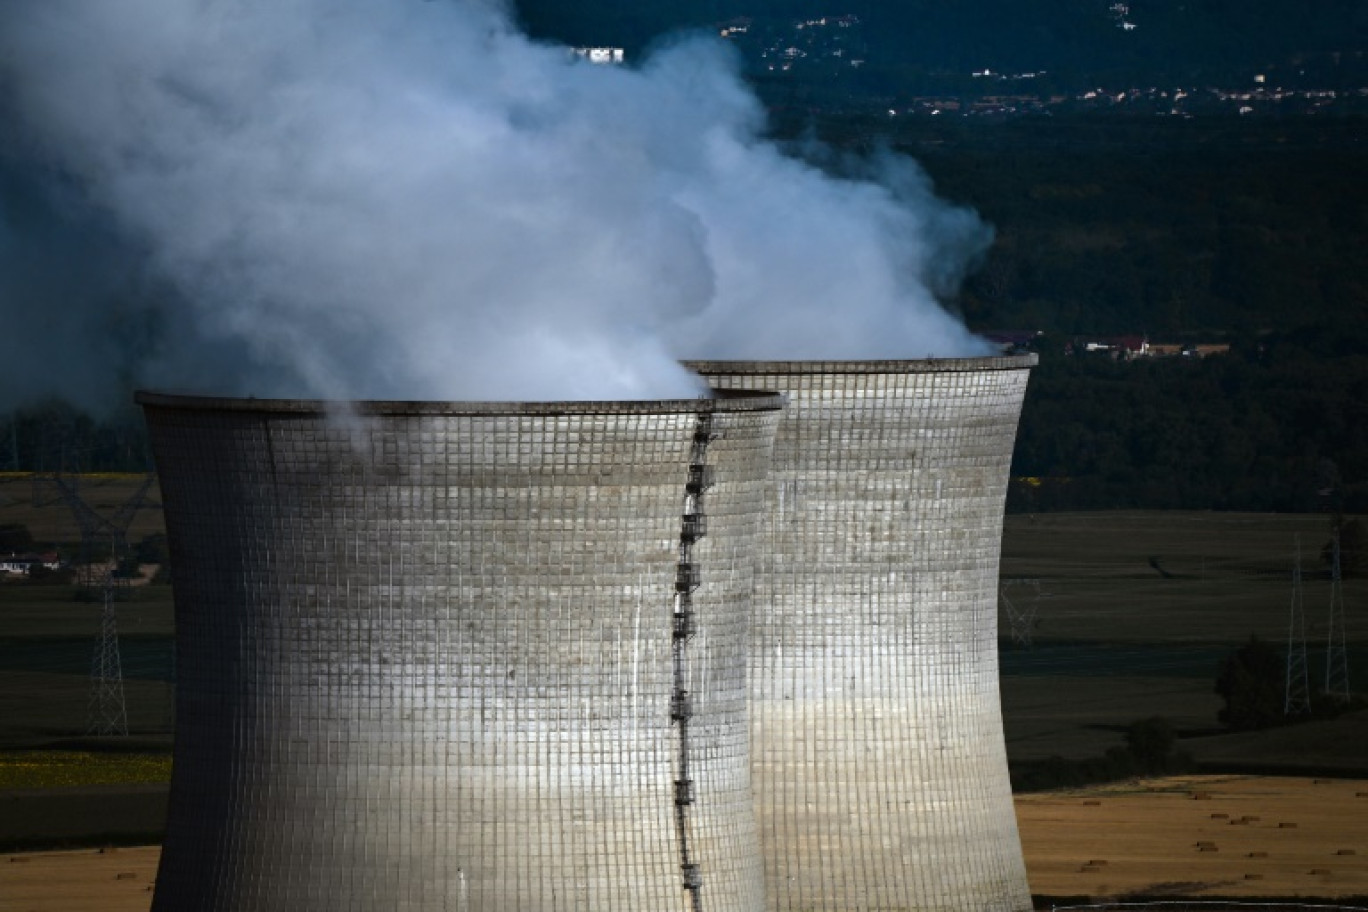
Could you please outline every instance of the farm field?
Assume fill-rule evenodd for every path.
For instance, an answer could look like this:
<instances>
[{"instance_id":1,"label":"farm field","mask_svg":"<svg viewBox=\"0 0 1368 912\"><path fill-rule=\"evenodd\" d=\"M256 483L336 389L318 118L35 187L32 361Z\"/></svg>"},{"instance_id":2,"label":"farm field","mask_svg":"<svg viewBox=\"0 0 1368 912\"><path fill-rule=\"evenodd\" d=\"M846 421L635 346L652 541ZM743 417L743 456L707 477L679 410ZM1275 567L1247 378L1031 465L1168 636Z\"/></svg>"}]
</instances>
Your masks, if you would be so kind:
<instances>
[{"instance_id":1,"label":"farm field","mask_svg":"<svg viewBox=\"0 0 1368 912\"><path fill-rule=\"evenodd\" d=\"M1275 767L1288 772L1312 768L1368 777L1368 714L1335 720L1336 737L1321 736L1322 723L1237 735L1222 734L1217 715L1223 703L1213 690L1221 661L1254 634L1282 651L1287 645L1294 567L1300 554L1309 677L1313 688L1323 682L1332 583L1322 552L1331 539L1329 516L1315 514L1241 514L1171 511L1112 511L1006 516L1001 564L1000 639L1001 682L1007 750L1011 760L1096 757L1119 743L1130 721L1159 715L1174 723L1182 737L1179 747L1203 762ZM1363 681L1368 673L1368 580L1359 575L1343 579L1341 590L1350 682Z\"/></svg>"},{"instance_id":2,"label":"farm field","mask_svg":"<svg viewBox=\"0 0 1368 912\"><path fill-rule=\"evenodd\" d=\"M1127 782L1089 788L1016 796L1016 808L1031 888L1037 896L1119 899L1303 897L1320 901L1368 896L1368 780L1230 776L1193 776Z\"/></svg>"},{"instance_id":3,"label":"farm field","mask_svg":"<svg viewBox=\"0 0 1368 912\"><path fill-rule=\"evenodd\" d=\"M1313 903L1368 896L1368 834L1362 822L1368 807L1368 780L1209 776L1132 781L1100 787L1017 796L1016 806L1029 880L1039 908L1049 908L1048 898L1145 899L1219 897L1302 897ZM154 846L128 848L0 855L0 912L143 912L149 907L160 849Z\"/></svg>"},{"instance_id":4,"label":"farm field","mask_svg":"<svg viewBox=\"0 0 1368 912\"><path fill-rule=\"evenodd\" d=\"M80 525L54 485L27 472L0 472L0 524L19 523L27 526L35 542L79 542L81 537ZM142 487L145 475L126 473L95 473L66 477L73 482L80 496L97 514L109 516L129 501ZM140 509L133 514L128 533L131 542L153 533L165 531L160 509ZM154 483L147 495L150 501L160 503L159 491Z\"/></svg>"},{"instance_id":5,"label":"farm field","mask_svg":"<svg viewBox=\"0 0 1368 912\"><path fill-rule=\"evenodd\" d=\"M1006 592L1018 606L1036 608L1033 638L1037 641L1168 645L1241 644L1252 634L1281 645L1287 641L1292 571L1300 550L1308 638L1313 644L1324 643L1330 596L1329 566L1321 553L1331 540L1330 517L1322 514L1264 514L1173 511L1109 511L1073 513L1008 515L1005 520L1000 575L1003 581L1020 581ZM1368 644L1368 580L1361 574L1343 579L1347 639L1352 644ZM1002 634L1010 639L1013 626L1003 617Z\"/></svg>"},{"instance_id":6,"label":"farm field","mask_svg":"<svg viewBox=\"0 0 1368 912\"><path fill-rule=\"evenodd\" d=\"M160 850L156 845L140 847L0 855L0 912L147 912L151 904Z\"/></svg>"}]
</instances>

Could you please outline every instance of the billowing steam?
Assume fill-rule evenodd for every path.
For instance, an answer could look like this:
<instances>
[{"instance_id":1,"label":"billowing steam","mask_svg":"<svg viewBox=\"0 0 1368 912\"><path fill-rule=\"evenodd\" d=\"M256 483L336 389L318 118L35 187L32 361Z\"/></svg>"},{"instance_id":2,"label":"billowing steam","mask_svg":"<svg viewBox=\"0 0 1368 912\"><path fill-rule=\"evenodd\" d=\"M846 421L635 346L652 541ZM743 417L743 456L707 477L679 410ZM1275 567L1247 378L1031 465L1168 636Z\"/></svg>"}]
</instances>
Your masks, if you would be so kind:
<instances>
[{"instance_id":1,"label":"billowing steam","mask_svg":"<svg viewBox=\"0 0 1368 912\"><path fill-rule=\"evenodd\" d=\"M835 179L760 138L764 115L722 48L706 40L683 41L634 68L596 66L520 35L502 10L473 0L44 0L0 6L0 117L16 129L0 197L0 318L21 332L0 333L0 397L29 395L35 371L60 392L122 372L125 382L235 394L386 398L543 399L693 396L700 390L677 358L882 358L981 354L985 349L935 303L990 239L976 216L937 201L916 165L891 155L862 163L863 174ZM42 185L41 216L26 215L24 188Z\"/></svg>"}]
</instances>

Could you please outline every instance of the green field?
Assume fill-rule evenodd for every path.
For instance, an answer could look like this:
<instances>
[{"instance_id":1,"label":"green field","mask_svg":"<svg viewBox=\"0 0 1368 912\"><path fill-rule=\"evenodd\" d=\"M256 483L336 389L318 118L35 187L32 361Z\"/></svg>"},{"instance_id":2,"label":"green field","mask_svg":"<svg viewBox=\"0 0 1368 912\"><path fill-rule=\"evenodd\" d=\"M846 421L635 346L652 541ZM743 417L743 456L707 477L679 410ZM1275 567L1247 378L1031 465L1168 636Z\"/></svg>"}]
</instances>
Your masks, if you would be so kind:
<instances>
[{"instance_id":1,"label":"green field","mask_svg":"<svg viewBox=\"0 0 1368 912\"><path fill-rule=\"evenodd\" d=\"M1323 642L1330 595L1329 569L1319 553L1330 540L1330 517L1316 514L1241 514L1169 511L1112 511L1108 512L1012 515L1006 518L1001 563L1002 579L1040 579L1038 637L1106 643L1163 643L1238 644L1252 634L1281 643L1287 639L1292 573L1299 543L1308 637ZM1368 579L1358 577L1342 582L1349 641L1368 644L1368 611L1361 610L1368 595Z\"/></svg>"},{"instance_id":2,"label":"green field","mask_svg":"<svg viewBox=\"0 0 1368 912\"><path fill-rule=\"evenodd\" d=\"M1006 594L1020 617L1033 614L1028 645L1013 640L1012 617L1000 611L1003 704L1009 756L1014 760L1034 760L1057 754L1074 760L1096 755L1121 742L1121 728L1129 721L1155 715L1170 719L1186 737L1180 746L1205 764L1368 771L1368 758L1359 746L1368 742L1368 714L1244 735L1220 734L1216 715L1222 703L1213 690L1220 660L1255 634L1284 650L1288 639L1293 572L1300 549L1308 663L1313 688L1323 680L1332 583L1320 550L1330 539L1329 517L1315 514L1232 514L1167 511L1013 515L1006 518L1001 568ZM1351 685L1368 673L1368 579L1346 578L1341 584Z\"/></svg>"},{"instance_id":3,"label":"green field","mask_svg":"<svg viewBox=\"0 0 1368 912\"><path fill-rule=\"evenodd\" d=\"M27 526L35 541L47 543L77 543L81 537L80 526L53 483L26 472L0 472L0 524L19 523ZM131 499L143 482L143 474L99 473L65 477L74 483L81 498L99 515L110 516ZM129 541L136 541L149 534L164 531L161 512L155 508L135 511L128 532ZM159 493L155 487L147 494L150 501L159 502Z\"/></svg>"}]
</instances>

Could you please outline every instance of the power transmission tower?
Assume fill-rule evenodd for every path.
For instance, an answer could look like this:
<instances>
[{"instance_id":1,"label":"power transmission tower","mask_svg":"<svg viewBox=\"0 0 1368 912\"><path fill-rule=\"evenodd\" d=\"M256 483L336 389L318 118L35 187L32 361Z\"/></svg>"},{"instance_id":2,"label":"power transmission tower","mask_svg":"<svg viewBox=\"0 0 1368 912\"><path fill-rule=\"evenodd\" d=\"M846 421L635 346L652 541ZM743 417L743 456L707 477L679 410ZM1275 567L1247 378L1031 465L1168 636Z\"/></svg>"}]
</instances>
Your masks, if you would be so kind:
<instances>
[{"instance_id":1,"label":"power transmission tower","mask_svg":"<svg viewBox=\"0 0 1368 912\"><path fill-rule=\"evenodd\" d=\"M103 603L100 632L92 658L90 690L87 718L87 733L102 736L128 736L128 725L119 646L112 570L108 576L103 591Z\"/></svg>"},{"instance_id":2,"label":"power transmission tower","mask_svg":"<svg viewBox=\"0 0 1368 912\"><path fill-rule=\"evenodd\" d=\"M1330 697L1347 703L1351 696L1347 661L1344 607L1341 580L1341 561L1340 532L1338 526L1334 530L1332 541L1332 563L1330 613L1327 640L1325 693Z\"/></svg>"},{"instance_id":3,"label":"power transmission tower","mask_svg":"<svg viewBox=\"0 0 1368 912\"><path fill-rule=\"evenodd\" d=\"M118 636L116 604L119 590L126 588L126 582L117 572L120 564L130 551L126 533L137 510L149 504L147 494L155 478L153 474L146 475L135 493L108 518L100 515L79 495L77 477L56 473L46 477L57 489L62 500L68 505L81 530L82 537L81 560L86 575L84 584L88 589L99 591L102 603L100 630L92 657L87 729L89 734L127 736L128 728ZM104 570L96 573L93 562L97 544L108 540L109 554Z\"/></svg>"},{"instance_id":4,"label":"power transmission tower","mask_svg":"<svg viewBox=\"0 0 1368 912\"><path fill-rule=\"evenodd\" d=\"M1307 662L1305 616L1302 579L1300 536L1295 536L1295 559L1293 573L1293 590L1290 609L1287 658L1284 715L1289 716L1309 714L1311 710L1308 666Z\"/></svg>"},{"instance_id":5,"label":"power transmission tower","mask_svg":"<svg viewBox=\"0 0 1368 912\"><path fill-rule=\"evenodd\" d=\"M1009 623L1012 640L1019 645L1030 648L1033 643L1032 637L1037 615L1040 596L1040 579L1007 579L1000 581L1000 598ZM1029 587L1034 591L1030 602L1020 609L1008 595L1008 590L1015 586Z\"/></svg>"}]
</instances>

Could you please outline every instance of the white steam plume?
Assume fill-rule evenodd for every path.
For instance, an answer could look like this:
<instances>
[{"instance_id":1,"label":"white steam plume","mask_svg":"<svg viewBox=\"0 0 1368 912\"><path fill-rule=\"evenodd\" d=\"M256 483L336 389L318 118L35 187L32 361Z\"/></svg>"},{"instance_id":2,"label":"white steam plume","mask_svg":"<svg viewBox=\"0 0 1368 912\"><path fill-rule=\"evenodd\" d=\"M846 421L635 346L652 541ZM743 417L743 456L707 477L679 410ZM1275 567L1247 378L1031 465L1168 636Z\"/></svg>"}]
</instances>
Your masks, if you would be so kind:
<instances>
[{"instance_id":1,"label":"white steam plume","mask_svg":"<svg viewBox=\"0 0 1368 912\"><path fill-rule=\"evenodd\" d=\"M888 154L863 164L863 176L836 179L761 139L764 115L722 47L705 40L684 41L634 68L594 66L520 35L500 9L482 3L403 0L44 0L0 5L0 113L17 128L21 156L73 181L180 304L159 309L160 344L138 361L139 382L211 392L370 398L559 399L693 396L700 390L677 358L881 358L982 354L987 349L935 303L991 238L975 215L937 201L915 164ZM32 307L23 286L0 279L0 317ZM108 295L72 295L70 307L107 308ZM0 265L17 251L12 226L0 232ZM84 332L108 314L69 317Z\"/></svg>"}]
</instances>

